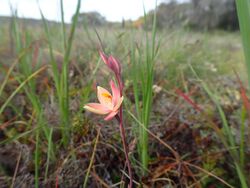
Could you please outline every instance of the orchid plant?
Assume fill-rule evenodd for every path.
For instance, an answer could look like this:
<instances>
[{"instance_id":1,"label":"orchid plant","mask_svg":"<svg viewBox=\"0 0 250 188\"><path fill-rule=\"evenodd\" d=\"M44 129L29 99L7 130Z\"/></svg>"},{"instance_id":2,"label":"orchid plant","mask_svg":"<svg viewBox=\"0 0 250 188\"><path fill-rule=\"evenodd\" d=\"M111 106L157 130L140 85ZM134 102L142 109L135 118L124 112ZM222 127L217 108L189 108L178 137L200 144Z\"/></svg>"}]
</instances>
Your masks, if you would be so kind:
<instances>
[{"instance_id":1,"label":"orchid plant","mask_svg":"<svg viewBox=\"0 0 250 188\"><path fill-rule=\"evenodd\" d=\"M128 149L125 136L125 130L123 124L123 112L122 108L123 96L123 85L121 75L121 66L119 61L111 55L109 56L105 55L103 52L99 52L101 57L104 62L114 74L118 85L115 84L113 80L110 81L110 85L112 94L107 90L103 87L97 86L97 97L99 101L99 103L89 103L84 106L85 109L91 112L102 115L106 115L107 116L103 119L107 121L111 120L115 117L118 121L119 123L120 133L122 140L126 161L126 165L128 168L129 175L130 179L129 188L132 188L133 180L131 166L128 155Z\"/></svg>"}]
</instances>

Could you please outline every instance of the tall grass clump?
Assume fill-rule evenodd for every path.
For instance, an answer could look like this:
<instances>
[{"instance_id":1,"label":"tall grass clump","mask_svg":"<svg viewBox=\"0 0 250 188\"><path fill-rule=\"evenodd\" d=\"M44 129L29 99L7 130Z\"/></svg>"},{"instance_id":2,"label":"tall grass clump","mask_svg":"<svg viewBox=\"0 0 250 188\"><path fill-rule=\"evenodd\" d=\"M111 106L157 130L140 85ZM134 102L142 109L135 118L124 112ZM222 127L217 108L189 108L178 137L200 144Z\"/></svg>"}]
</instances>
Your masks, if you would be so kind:
<instances>
[{"instance_id":1,"label":"tall grass clump","mask_svg":"<svg viewBox=\"0 0 250 188\"><path fill-rule=\"evenodd\" d=\"M50 29L43 15L42 11L40 11L41 13L42 18L49 48L50 57L50 61L52 68L53 76L54 84L55 82L56 94L58 99L61 123L62 133L63 139L62 139L64 146L66 146L69 140L70 119L69 104L69 79L68 81L69 69L70 57L75 31L78 20L79 13L81 5L81 0L78 0L77 6L76 9L70 29L70 31L68 37L67 36L66 23L65 25L64 18L64 13L63 2L62 0L60 1L61 9L61 15L62 35L61 39L63 48L63 57L62 70L60 71L59 72L58 65L54 56L54 49L52 44L53 40L51 37L50 33Z\"/></svg>"},{"instance_id":2,"label":"tall grass clump","mask_svg":"<svg viewBox=\"0 0 250 188\"><path fill-rule=\"evenodd\" d=\"M49 136L50 128L48 127L45 119L43 113L42 103L39 96L37 94L37 79L28 79L34 74L35 68L31 64L37 64L37 62L33 62L35 58L38 62L37 54L32 50L33 46L33 40L31 35L28 31L20 32L20 28L18 22L17 14L16 11L13 11L12 34L15 44L16 49L15 50L19 57L22 53L23 54L18 60L18 66L17 66L19 73L14 76L17 81L19 82L22 87L32 106L32 118L27 127L27 128L32 127L32 124L34 121L37 127L42 127L43 133L46 140L49 140ZM39 152L41 148L39 139L40 141L42 134L41 129L37 129L35 132L36 147L34 155L35 171L35 187L39 187L39 170L40 152ZM48 153L49 159L54 157L54 153L52 149ZM42 67L42 69L46 69L46 67ZM51 142L51 148L53 146ZM22 52L26 51L26 53Z\"/></svg>"},{"instance_id":3,"label":"tall grass clump","mask_svg":"<svg viewBox=\"0 0 250 188\"><path fill-rule=\"evenodd\" d=\"M145 43L146 44L142 43L142 48L138 47L136 43L135 44L136 39L132 36L131 52L131 56L130 58L132 67L131 76L133 83L134 96L135 100L136 112L137 119L141 122L146 129L140 126L139 125L137 131L138 137L138 147L140 158L142 164L143 170L144 175L148 167L148 162L149 158L148 153L148 135L147 131L150 121L150 117L152 105L152 90L154 77L154 73L155 59L157 55L159 44L156 40L156 12L154 13L152 31L150 32L146 30L145 33ZM145 25L147 28L147 16L145 12L144 17L145 21Z\"/></svg>"}]
</instances>

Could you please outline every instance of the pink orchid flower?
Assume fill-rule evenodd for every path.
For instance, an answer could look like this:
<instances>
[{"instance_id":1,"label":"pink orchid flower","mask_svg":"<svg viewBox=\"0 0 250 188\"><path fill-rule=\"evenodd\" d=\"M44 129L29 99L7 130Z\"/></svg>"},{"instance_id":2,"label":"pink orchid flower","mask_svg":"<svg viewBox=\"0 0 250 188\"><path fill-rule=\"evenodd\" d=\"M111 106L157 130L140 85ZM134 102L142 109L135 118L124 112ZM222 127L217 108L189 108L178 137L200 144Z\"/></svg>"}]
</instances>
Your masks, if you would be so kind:
<instances>
[{"instance_id":1,"label":"pink orchid flower","mask_svg":"<svg viewBox=\"0 0 250 188\"><path fill-rule=\"evenodd\" d=\"M107 121L112 119L119 111L119 109L123 101L123 96L120 96L120 92L118 88L117 88L115 84L111 79L110 83L111 91L112 89L112 94L104 88L103 88L99 86L97 88L97 96L100 103L89 103L84 106L85 109L91 112L102 115L108 115L103 119Z\"/></svg>"}]
</instances>

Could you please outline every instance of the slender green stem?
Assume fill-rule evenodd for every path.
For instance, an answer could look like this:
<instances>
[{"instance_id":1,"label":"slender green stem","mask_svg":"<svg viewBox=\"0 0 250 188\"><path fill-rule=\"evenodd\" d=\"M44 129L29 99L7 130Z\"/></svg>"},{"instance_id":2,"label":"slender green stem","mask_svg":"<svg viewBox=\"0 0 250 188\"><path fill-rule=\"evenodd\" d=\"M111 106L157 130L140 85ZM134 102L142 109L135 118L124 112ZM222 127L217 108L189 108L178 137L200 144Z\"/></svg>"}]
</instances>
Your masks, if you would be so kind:
<instances>
[{"instance_id":1,"label":"slender green stem","mask_svg":"<svg viewBox=\"0 0 250 188\"><path fill-rule=\"evenodd\" d=\"M38 129L36 132L36 142L35 157L35 187L38 188L39 186L39 134L40 130Z\"/></svg>"},{"instance_id":2,"label":"slender green stem","mask_svg":"<svg viewBox=\"0 0 250 188\"><path fill-rule=\"evenodd\" d=\"M85 176L83 187L84 188L86 188L89 177L90 172L93 164L96 151L97 145L97 144L99 140L101 129L101 127L98 128L97 136L95 140L94 147L90 161L87 171L86 175Z\"/></svg>"},{"instance_id":3,"label":"slender green stem","mask_svg":"<svg viewBox=\"0 0 250 188\"><path fill-rule=\"evenodd\" d=\"M244 153L245 149L245 126L246 116L247 114L245 109L243 106L241 114L241 120L240 135L240 164L241 168L244 168L245 164L245 151Z\"/></svg>"},{"instance_id":4,"label":"slender green stem","mask_svg":"<svg viewBox=\"0 0 250 188\"><path fill-rule=\"evenodd\" d=\"M61 16L61 20L62 24L61 22L62 28L63 43L64 51L67 49L67 45L66 34L66 30L64 18L64 11L63 0L60 0L60 4Z\"/></svg>"},{"instance_id":5,"label":"slender green stem","mask_svg":"<svg viewBox=\"0 0 250 188\"><path fill-rule=\"evenodd\" d=\"M45 176L45 180L47 180L49 167L50 160L53 147L52 134L53 136L53 128L51 128L49 133L48 146L47 159L46 163Z\"/></svg>"}]
</instances>

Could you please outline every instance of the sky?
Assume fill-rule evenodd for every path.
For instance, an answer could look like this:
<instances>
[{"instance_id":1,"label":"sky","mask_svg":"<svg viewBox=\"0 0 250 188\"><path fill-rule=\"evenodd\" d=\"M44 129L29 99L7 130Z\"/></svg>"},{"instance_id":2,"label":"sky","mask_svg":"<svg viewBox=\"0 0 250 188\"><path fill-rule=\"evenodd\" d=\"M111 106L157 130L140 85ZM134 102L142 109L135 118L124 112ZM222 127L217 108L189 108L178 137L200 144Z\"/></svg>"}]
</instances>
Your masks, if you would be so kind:
<instances>
[{"instance_id":1,"label":"sky","mask_svg":"<svg viewBox=\"0 0 250 188\"><path fill-rule=\"evenodd\" d=\"M109 21L120 21L124 18L125 19L130 19L134 20L143 15L143 4L144 4L146 11L154 9L155 5L155 0L82 0L80 12L97 11ZM52 20L59 21L60 19L60 0L0 0L0 16L11 16L10 5L15 9L17 9L19 17L31 18L40 19L41 17L39 12L38 3L44 15L48 20ZM77 0L63 0L64 4L64 9L65 21L69 23L71 20L71 18L75 11L77 3ZM165 0L158 0L158 4L163 1ZM179 0L181 2L188 0Z\"/></svg>"}]
</instances>

